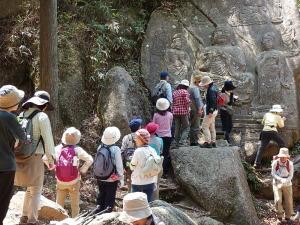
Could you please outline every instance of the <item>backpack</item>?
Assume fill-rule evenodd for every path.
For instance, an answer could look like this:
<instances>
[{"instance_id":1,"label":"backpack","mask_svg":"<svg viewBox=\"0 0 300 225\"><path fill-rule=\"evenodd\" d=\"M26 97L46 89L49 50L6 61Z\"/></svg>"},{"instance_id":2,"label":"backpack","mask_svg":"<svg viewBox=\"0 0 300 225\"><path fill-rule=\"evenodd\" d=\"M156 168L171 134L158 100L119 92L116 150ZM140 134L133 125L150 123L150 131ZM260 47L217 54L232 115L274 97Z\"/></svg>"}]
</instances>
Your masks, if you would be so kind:
<instances>
[{"instance_id":1,"label":"backpack","mask_svg":"<svg viewBox=\"0 0 300 225\"><path fill-rule=\"evenodd\" d=\"M60 181L65 182L69 182L74 180L78 178L79 172L78 168L77 163L74 159L76 157L75 146L62 146L59 157L56 163L55 162L56 167L56 171L55 171L57 179Z\"/></svg>"},{"instance_id":2,"label":"backpack","mask_svg":"<svg viewBox=\"0 0 300 225\"><path fill-rule=\"evenodd\" d=\"M142 170L143 175L146 177L153 177L158 175L162 169L163 157L161 157L156 154L154 154L150 153L147 157L145 164Z\"/></svg>"},{"instance_id":3,"label":"backpack","mask_svg":"<svg viewBox=\"0 0 300 225\"><path fill-rule=\"evenodd\" d=\"M127 162L131 162L134 152L136 149L136 144L132 134L130 135L131 139L131 140L134 145L134 147L130 147L125 149L122 153L122 157L124 165L126 166L127 164Z\"/></svg>"},{"instance_id":4,"label":"backpack","mask_svg":"<svg viewBox=\"0 0 300 225\"><path fill-rule=\"evenodd\" d=\"M151 101L153 105L155 105L158 99L161 98L167 98L166 89L166 84L165 82L160 84L160 83L155 86L154 91L151 97Z\"/></svg>"},{"instance_id":5,"label":"backpack","mask_svg":"<svg viewBox=\"0 0 300 225\"><path fill-rule=\"evenodd\" d=\"M227 103L226 102L227 97L225 93L219 92L217 94L217 105L218 107L223 106Z\"/></svg>"},{"instance_id":6,"label":"backpack","mask_svg":"<svg viewBox=\"0 0 300 225\"><path fill-rule=\"evenodd\" d=\"M98 147L94 162L94 174L97 179L104 180L108 179L114 172L115 174L115 166L113 162L112 155L110 150L110 146L108 146L103 144Z\"/></svg>"},{"instance_id":7,"label":"backpack","mask_svg":"<svg viewBox=\"0 0 300 225\"><path fill-rule=\"evenodd\" d=\"M20 114L17 118L19 123L24 131L26 135L27 140L19 147L15 150L15 155L17 158L18 159L25 159L30 157L35 153L36 149L40 142L41 140L43 144L42 136L36 144L33 143L33 125L32 120L34 116L41 112L40 110L37 110L33 112L27 117L24 116L24 112L20 113Z\"/></svg>"}]
</instances>

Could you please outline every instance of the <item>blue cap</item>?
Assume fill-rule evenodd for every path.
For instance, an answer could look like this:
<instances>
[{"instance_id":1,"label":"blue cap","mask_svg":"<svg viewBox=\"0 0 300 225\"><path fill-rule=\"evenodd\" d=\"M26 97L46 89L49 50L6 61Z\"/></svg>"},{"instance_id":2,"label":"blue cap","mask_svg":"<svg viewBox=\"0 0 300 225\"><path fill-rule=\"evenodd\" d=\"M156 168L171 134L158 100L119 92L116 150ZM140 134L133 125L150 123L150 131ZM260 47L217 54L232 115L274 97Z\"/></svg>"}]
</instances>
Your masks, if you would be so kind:
<instances>
[{"instance_id":1,"label":"blue cap","mask_svg":"<svg viewBox=\"0 0 300 225\"><path fill-rule=\"evenodd\" d=\"M167 78L165 77L169 76L169 73L165 71L162 71L160 74L161 79L162 78Z\"/></svg>"},{"instance_id":2,"label":"blue cap","mask_svg":"<svg viewBox=\"0 0 300 225\"><path fill-rule=\"evenodd\" d=\"M142 119L138 118L134 118L136 119L132 119L129 123L129 126L131 130L131 132L135 132L139 129L142 124L143 120L142 122Z\"/></svg>"}]
</instances>

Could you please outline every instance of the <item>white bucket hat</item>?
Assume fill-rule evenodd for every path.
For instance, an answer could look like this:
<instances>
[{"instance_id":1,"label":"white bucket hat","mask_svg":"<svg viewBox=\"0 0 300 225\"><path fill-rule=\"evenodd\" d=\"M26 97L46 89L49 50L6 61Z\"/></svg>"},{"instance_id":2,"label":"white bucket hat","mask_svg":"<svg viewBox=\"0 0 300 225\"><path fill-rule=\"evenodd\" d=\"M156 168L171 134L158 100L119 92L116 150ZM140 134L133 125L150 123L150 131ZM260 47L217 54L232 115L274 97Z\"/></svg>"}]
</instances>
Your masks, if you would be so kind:
<instances>
[{"instance_id":1,"label":"white bucket hat","mask_svg":"<svg viewBox=\"0 0 300 225\"><path fill-rule=\"evenodd\" d=\"M22 106L22 108L27 109L30 102L31 103L35 105L40 106L44 105L48 103L47 110L53 110L54 108L52 104L50 102L50 96L48 92L44 91L39 91L35 92L34 96L25 102Z\"/></svg>"},{"instance_id":2,"label":"white bucket hat","mask_svg":"<svg viewBox=\"0 0 300 225\"><path fill-rule=\"evenodd\" d=\"M201 87L212 83L214 81L208 76L204 76L204 78L203 76L199 85L200 87L201 85Z\"/></svg>"},{"instance_id":3,"label":"white bucket hat","mask_svg":"<svg viewBox=\"0 0 300 225\"><path fill-rule=\"evenodd\" d=\"M289 152L288 148L280 148L279 154L277 156L278 158L283 157L290 158Z\"/></svg>"},{"instance_id":4,"label":"white bucket hat","mask_svg":"<svg viewBox=\"0 0 300 225\"><path fill-rule=\"evenodd\" d=\"M4 109L8 109L17 105L20 103L24 96L24 91L17 89L15 86L11 85L5 85L0 88L0 108Z\"/></svg>"},{"instance_id":5,"label":"white bucket hat","mask_svg":"<svg viewBox=\"0 0 300 225\"><path fill-rule=\"evenodd\" d=\"M116 127L108 127L104 130L101 140L101 142L106 145L112 145L114 144L120 139L121 135L120 130Z\"/></svg>"},{"instance_id":6,"label":"white bucket hat","mask_svg":"<svg viewBox=\"0 0 300 225\"><path fill-rule=\"evenodd\" d=\"M69 127L71 128L66 128L68 129L64 132L61 140L63 144L68 145L74 145L78 144L81 138L81 132L77 129L74 127Z\"/></svg>"},{"instance_id":7,"label":"white bucket hat","mask_svg":"<svg viewBox=\"0 0 300 225\"><path fill-rule=\"evenodd\" d=\"M166 110L170 107L170 103L167 99L163 98L159 98L156 103L156 108L161 111L165 111Z\"/></svg>"},{"instance_id":8,"label":"white bucket hat","mask_svg":"<svg viewBox=\"0 0 300 225\"><path fill-rule=\"evenodd\" d=\"M133 192L135 193L130 193L124 196L123 201L123 212L119 215L119 220L126 223L131 223L142 219L147 218L152 215L152 211L147 200L147 196L145 193L139 192Z\"/></svg>"},{"instance_id":9,"label":"white bucket hat","mask_svg":"<svg viewBox=\"0 0 300 225\"><path fill-rule=\"evenodd\" d=\"M282 105L273 105L271 109L270 108L270 112L274 112L279 113L283 112L283 110L281 106Z\"/></svg>"},{"instance_id":10,"label":"white bucket hat","mask_svg":"<svg viewBox=\"0 0 300 225\"><path fill-rule=\"evenodd\" d=\"M190 85L188 80L184 79L186 80L182 80L180 83L180 85L186 86L189 87L189 85Z\"/></svg>"}]
</instances>

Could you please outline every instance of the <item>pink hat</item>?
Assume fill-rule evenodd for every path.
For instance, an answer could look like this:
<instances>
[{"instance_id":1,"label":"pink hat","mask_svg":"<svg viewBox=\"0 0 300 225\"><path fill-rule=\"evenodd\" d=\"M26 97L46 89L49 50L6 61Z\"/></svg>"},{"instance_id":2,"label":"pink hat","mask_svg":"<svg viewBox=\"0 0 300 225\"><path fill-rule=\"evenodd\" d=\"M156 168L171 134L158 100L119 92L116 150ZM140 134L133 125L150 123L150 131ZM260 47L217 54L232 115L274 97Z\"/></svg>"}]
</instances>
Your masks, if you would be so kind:
<instances>
[{"instance_id":1,"label":"pink hat","mask_svg":"<svg viewBox=\"0 0 300 225\"><path fill-rule=\"evenodd\" d=\"M150 133L145 129L138 129L140 130L136 131L136 133L135 133L137 138L138 138L145 144L149 144L150 140Z\"/></svg>"},{"instance_id":2,"label":"pink hat","mask_svg":"<svg viewBox=\"0 0 300 225\"><path fill-rule=\"evenodd\" d=\"M156 132L159 127L159 125L153 122L151 122L147 124L145 128L147 129L147 130L151 135L156 133Z\"/></svg>"}]
</instances>

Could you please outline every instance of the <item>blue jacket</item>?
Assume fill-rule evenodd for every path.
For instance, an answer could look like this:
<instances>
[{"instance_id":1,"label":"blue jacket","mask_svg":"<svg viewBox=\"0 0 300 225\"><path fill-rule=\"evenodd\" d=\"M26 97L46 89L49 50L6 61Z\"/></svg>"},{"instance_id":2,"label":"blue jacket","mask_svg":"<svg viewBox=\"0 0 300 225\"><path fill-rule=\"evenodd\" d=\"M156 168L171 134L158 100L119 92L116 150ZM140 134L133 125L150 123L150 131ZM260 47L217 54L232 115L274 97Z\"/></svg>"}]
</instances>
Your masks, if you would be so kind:
<instances>
[{"instance_id":1,"label":"blue jacket","mask_svg":"<svg viewBox=\"0 0 300 225\"><path fill-rule=\"evenodd\" d=\"M207 90L206 97L206 113L207 115L214 112L216 109L217 111L217 98L218 90L216 86L212 83L211 83L208 88Z\"/></svg>"}]
</instances>

